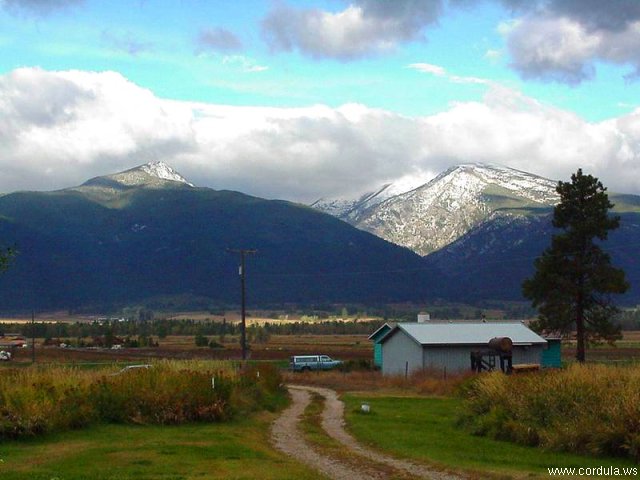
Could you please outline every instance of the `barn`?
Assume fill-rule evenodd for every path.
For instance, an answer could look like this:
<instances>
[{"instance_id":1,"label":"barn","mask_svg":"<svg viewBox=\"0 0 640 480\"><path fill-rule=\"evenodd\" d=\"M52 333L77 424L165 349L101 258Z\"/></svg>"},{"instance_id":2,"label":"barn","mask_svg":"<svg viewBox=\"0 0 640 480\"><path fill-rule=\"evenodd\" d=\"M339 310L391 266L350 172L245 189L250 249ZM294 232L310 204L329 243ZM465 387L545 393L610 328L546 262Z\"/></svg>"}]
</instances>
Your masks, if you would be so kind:
<instances>
[{"instance_id":1,"label":"barn","mask_svg":"<svg viewBox=\"0 0 640 480\"><path fill-rule=\"evenodd\" d=\"M381 346L382 374L409 374L420 369L433 369L451 373L471 370L470 352L485 348L491 339L497 337L509 337L513 343L512 358L514 366L520 364L541 364L543 352L548 342L538 335L521 322L516 321L508 322L439 322L432 321L413 323L399 323L388 330L386 334L376 342Z\"/></svg>"}]
</instances>

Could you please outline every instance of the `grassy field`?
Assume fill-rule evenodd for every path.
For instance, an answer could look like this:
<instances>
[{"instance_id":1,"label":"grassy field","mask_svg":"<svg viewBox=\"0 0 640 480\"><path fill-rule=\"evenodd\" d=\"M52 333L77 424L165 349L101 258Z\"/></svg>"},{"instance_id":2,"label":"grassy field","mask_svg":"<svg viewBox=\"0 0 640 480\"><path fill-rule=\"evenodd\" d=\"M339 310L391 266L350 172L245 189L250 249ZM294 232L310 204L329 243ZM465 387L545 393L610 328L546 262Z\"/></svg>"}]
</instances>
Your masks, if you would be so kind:
<instances>
[{"instance_id":1,"label":"grassy field","mask_svg":"<svg viewBox=\"0 0 640 480\"><path fill-rule=\"evenodd\" d=\"M479 478L549 478L547 467L597 467L602 466L631 467L635 465L629 460L606 458L583 457L576 455L547 452L539 449L473 436L456 426L461 400L451 398L399 397L348 394L343 396L346 406L347 423L350 430L359 441L401 457L411 458L447 469L458 468L475 474ZM359 406L365 401L371 405L371 414L359 414Z\"/></svg>"},{"instance_id":2,"label":"grassy field","mask_svg":"<svg viewBox=\"0 0 640 480\"><path fill-rule=\"evenodd\" d=\"M224 348L216 349L205 347L195 347L194 335L170 335L159 340L160 347L126 348L116 350L106 349L89 349L60 348L56 346L42 346L43 338L36 339L36 361L40 363L122 362L147 363L149 359L156 358L189 359L241 359L240 337L228 335L225 340ZM288 360L290 356L301 354L326 354L334 358L345 360L354 359L373 359L373 346L366 335L272 335L268 343L251 343L251 360ZM31 348L20 348L14 350L14 362L0 362L0 368L9 364L31 363ZM210 339L219 340L214 335Z\"/></svg>"},{"instance_id":3,"label":"grassy field","mask_svg":"<svg viewBox=\"0 0 640 480\"><path fill-rule=\"evenodd\" d=\"M192 424L181 426L152 426L106 425L93 427L85 430L68 432L32 440L0 443L0 478L7 480L27 479L32 480L86 480L134 480L247 479L283 479L310 480L318 478L317 474L290 460L270 447L268 441L268 427L275 414L263 413L252 417L240 419L224 424Z\"/></svg>"}]
</instances>

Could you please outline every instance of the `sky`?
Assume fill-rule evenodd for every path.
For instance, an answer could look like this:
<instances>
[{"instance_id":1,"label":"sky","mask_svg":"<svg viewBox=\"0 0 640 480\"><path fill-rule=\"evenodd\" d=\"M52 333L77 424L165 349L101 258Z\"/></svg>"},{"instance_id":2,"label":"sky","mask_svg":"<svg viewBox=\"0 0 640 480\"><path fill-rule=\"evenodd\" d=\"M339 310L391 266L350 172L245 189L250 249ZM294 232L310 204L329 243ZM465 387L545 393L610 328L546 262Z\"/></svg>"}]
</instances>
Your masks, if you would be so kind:
<instances>
[{"instance_id":1,"label":"sky","mask_svg":"<svg viewBox=\"0 0 640 480\"><path fill-rule=\"evenodd\" d=\"M121 171L151 161L164 160L196 185L309 203L321 197L353 197L391 182L423 183L453 165L474 162L495 163L564 181L579 168L598 177L611 191L640 194L640 0L263 0L0 0L0 192L59 189L77 185L92 177Z\"/></svg>"}]
</instances>

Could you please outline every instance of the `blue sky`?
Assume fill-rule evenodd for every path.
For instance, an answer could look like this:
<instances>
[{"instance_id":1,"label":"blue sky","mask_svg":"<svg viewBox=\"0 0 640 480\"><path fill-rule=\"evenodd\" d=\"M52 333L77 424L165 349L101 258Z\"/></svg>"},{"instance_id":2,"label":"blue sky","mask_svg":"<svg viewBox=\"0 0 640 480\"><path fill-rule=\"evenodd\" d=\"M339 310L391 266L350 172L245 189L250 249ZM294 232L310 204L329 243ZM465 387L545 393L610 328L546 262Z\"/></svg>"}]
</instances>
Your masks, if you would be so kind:
<instances>
[{"instance_id":1,"label":"blue sky","mask_svg":"<svg viewBox=\"0 0 640 480\"><path fill-rule=\"evenodd\" d=\"M640 92L640 1L611 0L604 9L597 0L407 0L301 1L109 0L0 0L0 106L4 96L5 119L14 114L21 120L5 124L6 134L35 141L0 152L8 164L0 190L19 188L62 188L87 176L137 164L158 156L213 188L236 188L260 195L308 200L318 195L346 195L372 188L378 183L413 176L427 179L455 162L494 161L557 179L581 166L590 167L618 189L640 193L640 184L622 169L640 170L639 122ZM114 151L87 148L101 121L125 137L131 148ZM57 105L75 119L96 117L91 131L87 124L53 121L44 127L25 113L39 108L38 119ZM183 123L167 120L161 139L144 130L169 103L183 113ZM123 105L147 89L150 110L135 123ZM59 151L38 153L36 146L45 135L61 146ZM240 117L250 115L246 122L219 122L215 136L208 128L215 119ZM355 183L347 177L361 171L371 161L370 176ZM314 153L301 173L296 156L301 151ZM263 177L241 178L249 161ZM78 100L79 91L91 92L93 104ZM38 105L30 104L28 89L38 89ZM396 142L398 159L380 144ZM473 148L460 150L455 143L466 140L465 131ZM206 154L212 148L227 152L220 158ZM283 172L295 176L289 180L275 179ZM222 105L245 109L219 111ZM301 181L318 185L300 188ZM77 143L64 146L63 138ZM378 127L382 133L371 139Z\"/></svg>"}]
</instances>

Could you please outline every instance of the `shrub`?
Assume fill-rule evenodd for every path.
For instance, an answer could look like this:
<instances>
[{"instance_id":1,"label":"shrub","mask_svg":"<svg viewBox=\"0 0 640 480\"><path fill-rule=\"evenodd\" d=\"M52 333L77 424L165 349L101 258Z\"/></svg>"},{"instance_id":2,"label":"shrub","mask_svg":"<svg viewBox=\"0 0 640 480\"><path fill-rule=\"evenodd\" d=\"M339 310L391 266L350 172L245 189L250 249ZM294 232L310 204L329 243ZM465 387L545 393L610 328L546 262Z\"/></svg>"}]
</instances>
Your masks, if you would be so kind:
<instances>
[{"instance_id":1,"label":"shrub","mask_svg":"<svg viewBox=\"0 0 640 480\"><path fill-rule=\"evenodd\" d=\"M500 373L493 373L481 375L465 385L461 392L466 399L466 411L460 421L474 433L528 445L538 445L548 449L595 455L607 455L628 456L640 461L640 367L629 367L576 364L565 370L506 376Z\"/></svg>"},{"instance_id":2,"label":"shrub","mask_svg":"<svg viewBox=\"0 0 640 480\"><path fill-rule=\"evenodd\" d=\"M47 432L78 428L97 422L156 424L173 424L202 421L225 421L238 412L277 408L285 400L279 372L270 366L238 373L232 363L211 361L161 361L148 368L132 369L114 373L113 369L94 371L60 367L34 367L27 369L4 371L0 378L0 440L39 435ZM215 388L211 381L215 377Z\"/></svg>"}]
</instances>

